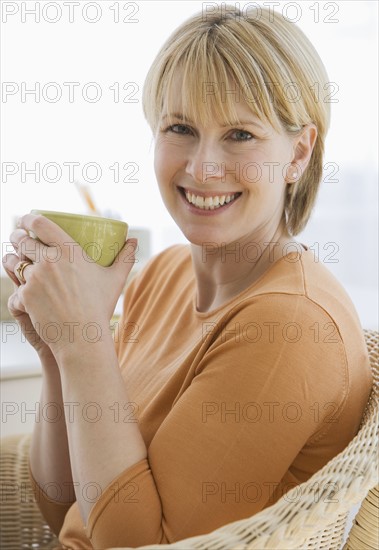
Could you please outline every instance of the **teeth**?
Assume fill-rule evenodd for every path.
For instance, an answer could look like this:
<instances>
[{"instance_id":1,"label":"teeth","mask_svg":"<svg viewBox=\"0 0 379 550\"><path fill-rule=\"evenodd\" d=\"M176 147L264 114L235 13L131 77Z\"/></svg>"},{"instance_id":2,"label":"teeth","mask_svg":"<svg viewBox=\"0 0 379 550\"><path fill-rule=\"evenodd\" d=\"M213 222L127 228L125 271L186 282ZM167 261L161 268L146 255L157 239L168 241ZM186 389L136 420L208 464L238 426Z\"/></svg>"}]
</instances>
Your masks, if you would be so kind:
<instances>
[{"instance_id":1,"label":"teeth","mask_svg":"<svg viewBox=\"0 0 379 550\"><path fill-rule=\"evenodd\" d=\"M198 196L187 191L186 190L185 195L188 202L201 209L209 210L213 210L231 202L236 198L236 194L228 195L223 195L219 196L209 197Z\"/></svg>"}]
</instances>

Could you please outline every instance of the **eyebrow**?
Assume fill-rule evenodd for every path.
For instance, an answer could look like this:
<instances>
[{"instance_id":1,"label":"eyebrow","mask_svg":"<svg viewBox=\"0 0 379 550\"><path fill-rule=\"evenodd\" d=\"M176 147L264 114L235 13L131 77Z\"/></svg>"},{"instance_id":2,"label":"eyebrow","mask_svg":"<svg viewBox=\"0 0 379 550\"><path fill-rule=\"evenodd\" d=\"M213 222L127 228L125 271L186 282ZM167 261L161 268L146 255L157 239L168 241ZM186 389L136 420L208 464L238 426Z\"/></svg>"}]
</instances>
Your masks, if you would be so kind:
<instances>
[{"instance_id":1,"label":"eyebrow","mask_svg":"<svg viewBox=\"0 0 379 550\"><path fill-rule=\"evenodd\" d=\"M258 123L252 120L247 120L245 121L234 121L230 124L223 124L222 127L234 126L247 125L253 125L261 129L262 130L264 130L263 126L262 126ZM181 114L179 113L173 113L170 115L165 115L161 118L163 119L170 118L175 118L180 120L184 122L193 123L190 119L188 119Z\"/></svg>"},{"instance_id":2,"label":"eyebrow","mask_svg":"<svg viewBox=\"0 0 379 550\"><path fill-rule=\"evenodd\" d=\"M252 120L248 120L244 121L243 120L241 121L233 121L231 124L231 126L248 125L252 125L257 127L263 130L264 128L258 123ZM221 126L224 127L230 126L228 125L230 124L225 124Z\"/></svg>"}]
</instances>

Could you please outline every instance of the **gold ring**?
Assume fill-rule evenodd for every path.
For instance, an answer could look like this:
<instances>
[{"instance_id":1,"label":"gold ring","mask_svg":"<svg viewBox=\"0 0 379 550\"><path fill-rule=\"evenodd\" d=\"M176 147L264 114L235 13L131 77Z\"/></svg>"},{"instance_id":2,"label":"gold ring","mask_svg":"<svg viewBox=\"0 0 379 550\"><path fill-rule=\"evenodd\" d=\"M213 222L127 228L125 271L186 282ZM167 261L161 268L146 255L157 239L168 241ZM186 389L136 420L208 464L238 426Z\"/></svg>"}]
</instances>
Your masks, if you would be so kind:
<instances>
[{"instance_id":1,"label":"gold ring","mask_svg":"<svg viewBox=\"0 0 379 550\"><path fill-rule=\"evenodd\" d=\"M23 274L26 267L26 266L31 265L32 265L32 262L28 261L21 261L15 271L15 273L20 282L20 283L24 284L27 282L26 281Z\"/></svg>"}]
</instances>

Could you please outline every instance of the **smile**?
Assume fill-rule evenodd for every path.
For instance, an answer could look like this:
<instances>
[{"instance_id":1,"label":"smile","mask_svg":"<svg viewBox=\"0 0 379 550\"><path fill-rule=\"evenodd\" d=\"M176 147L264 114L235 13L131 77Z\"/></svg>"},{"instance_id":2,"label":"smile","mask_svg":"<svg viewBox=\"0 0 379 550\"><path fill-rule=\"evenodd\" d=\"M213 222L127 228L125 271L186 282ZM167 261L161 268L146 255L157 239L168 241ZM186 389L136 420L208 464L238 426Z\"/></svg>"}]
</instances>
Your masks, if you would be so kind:
<instances>
[{"instance_id":1,"label":"smile","mask_svg":"<svg viewBox=\"0 0 379 550\"><path fill-rule=\"evenodd\" d=\"M220 208L235 201L242 193L229 193L217 195L207 195L207 196L195 194L188 190L181 188L182 193L185 197L188 203L192 205L201 210L215 210Z\"/></svg>"}]
</instances>

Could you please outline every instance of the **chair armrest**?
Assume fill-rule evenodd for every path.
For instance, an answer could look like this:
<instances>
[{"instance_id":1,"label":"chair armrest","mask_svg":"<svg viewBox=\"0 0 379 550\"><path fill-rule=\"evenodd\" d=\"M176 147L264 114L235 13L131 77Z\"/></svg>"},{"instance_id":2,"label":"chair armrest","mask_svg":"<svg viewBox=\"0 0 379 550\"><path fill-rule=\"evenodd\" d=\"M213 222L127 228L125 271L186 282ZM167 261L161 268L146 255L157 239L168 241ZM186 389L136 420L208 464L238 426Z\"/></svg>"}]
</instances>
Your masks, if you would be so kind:
<instances>
[{"instance_id":1,"label":"chair armrest","mask_svg":"<svg viewBox=\"0 0 379 550\"><path fill-rule=\"evenodd\" d=\"M358 548L361 550L370 550L373 548L377 547L379 539L379 485L369 491L367 496L363 501L355 518L347 540L343 550L354 550Z\"/></svg>"},{"instance_id":2,"label":"chair armrest","mask_svg":"<svg viewBox=\"0 0 379 550\"><path fill-rule=\"evenodd\" d=\"M48 550L53 548L58 544L58 540L45 521L39 509L32 487L29 475L29 451L31 438L31 434L9 436L1 440L0 483L1 496L0 501L0 549L5 550L13 550L17 548L32 548Z\"/></svg>"}]
</instances>

